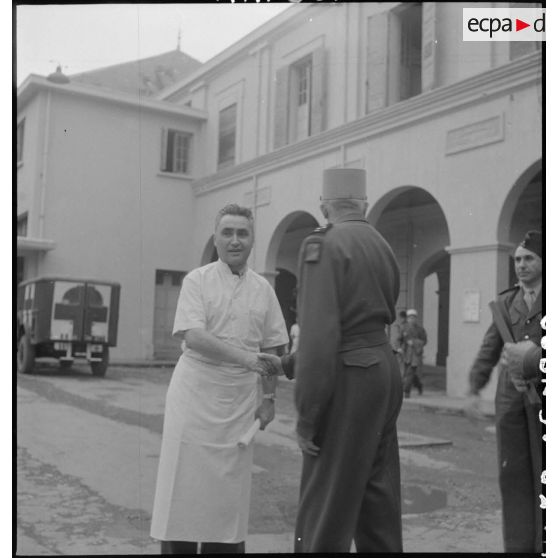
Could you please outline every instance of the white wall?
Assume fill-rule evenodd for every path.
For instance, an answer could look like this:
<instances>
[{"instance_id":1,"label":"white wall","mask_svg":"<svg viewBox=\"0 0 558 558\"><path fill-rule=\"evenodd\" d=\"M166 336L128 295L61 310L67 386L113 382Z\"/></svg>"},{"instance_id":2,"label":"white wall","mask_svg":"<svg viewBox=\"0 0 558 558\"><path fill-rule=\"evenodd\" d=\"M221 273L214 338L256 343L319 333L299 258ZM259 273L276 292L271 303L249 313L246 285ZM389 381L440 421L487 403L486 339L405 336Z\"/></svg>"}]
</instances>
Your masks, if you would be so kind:
<instances>
[{"instance_id":1,"label":"white wall","mask_svg":"<svg viewBox=\"0 0 558 558\"><path fill-rule=\"evenodd\" d=\"M197 127L186 119L145 110L140 113L135 109L61 94L52 96L45 224L45 237L56 241L56 249L44 256L40 274L69 275L115 280L121 283L120 318L117 347L111 351L114 358L152 356L153 301L156 269L187 270L190 254L193 213L190 181L164 177L159 174L162 125L195 132Z\"/></svg>"}]
</instances>

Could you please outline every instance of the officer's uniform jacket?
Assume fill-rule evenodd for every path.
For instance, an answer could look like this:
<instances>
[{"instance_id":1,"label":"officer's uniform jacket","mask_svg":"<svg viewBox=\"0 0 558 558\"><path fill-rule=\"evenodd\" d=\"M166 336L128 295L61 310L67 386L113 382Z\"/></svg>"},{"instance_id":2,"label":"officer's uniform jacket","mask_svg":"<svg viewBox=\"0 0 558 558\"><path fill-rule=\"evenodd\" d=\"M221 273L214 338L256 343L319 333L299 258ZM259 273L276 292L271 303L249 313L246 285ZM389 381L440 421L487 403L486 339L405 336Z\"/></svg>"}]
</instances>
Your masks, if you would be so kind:
<instances>
[{"instance_id":1,"label":"officer's uniform jacket","mask_svg":"<svg viewBox=\"0 0 558 558\"><path fill-rule=\"evenodd\" d=\"M357 365L369 366L373 357L365 349L373 344L386 343L385 326L395 320L395 305L399 291L399 271L394 254L384 238L361 216L356 213L347 215L334 224L318 229L303 242L299 257L298 319L300 326L299 348L295 360L295 399L299 416L297 431L308 440L316 433L319 422L332 395L335 377L340 365L340 358L349 359Z\"/></svg>"},{"instance_id":2,"label":"officer's uniform jacket","mask_svg":"<svg viewBox=\"0 0 558 558\"><path fill-rule=\"evenodd\" d=\"M508 322L511 326L512 333L516 342L529 339L540 347L542 332L540 324L542 317L542 289L539 293L530 311L524 300L524 290L517 285L499 294L498 299L503 302L508 314ZM492 371L500 359L504 343L494 323L492 323L485 335L481 346L470 372L470 381L471 393L477 394L488 382ZM537 377L539 392L541 389L541 381L540 371L529 365L526 376ZM540 355L540 350L536 353Z\"/></svg>"}]
</instances>

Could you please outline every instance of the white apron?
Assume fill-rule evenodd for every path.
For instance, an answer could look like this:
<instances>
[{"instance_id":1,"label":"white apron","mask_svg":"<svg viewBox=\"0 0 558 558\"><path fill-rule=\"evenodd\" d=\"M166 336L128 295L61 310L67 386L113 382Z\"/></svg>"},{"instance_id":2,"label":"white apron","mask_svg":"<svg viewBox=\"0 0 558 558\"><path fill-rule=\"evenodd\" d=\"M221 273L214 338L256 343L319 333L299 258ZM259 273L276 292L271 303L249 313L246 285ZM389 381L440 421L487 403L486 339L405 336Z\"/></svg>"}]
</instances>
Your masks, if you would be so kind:
<instances>
[{"instance_id":1,"label":"white apron","mask_svg":"<svg viewBox=\"0 0 558 558\"><path fill-rule=\"evenodd\" d=\"M167 393L164 428L151 527L151 537L160 540L234 543L246 540L250 498L253 443L244 449L237 446L238 439L253 424L257 398L257 375L238 367L211 363L183 354L176 365Z\"/></svg>"}]
</instances>

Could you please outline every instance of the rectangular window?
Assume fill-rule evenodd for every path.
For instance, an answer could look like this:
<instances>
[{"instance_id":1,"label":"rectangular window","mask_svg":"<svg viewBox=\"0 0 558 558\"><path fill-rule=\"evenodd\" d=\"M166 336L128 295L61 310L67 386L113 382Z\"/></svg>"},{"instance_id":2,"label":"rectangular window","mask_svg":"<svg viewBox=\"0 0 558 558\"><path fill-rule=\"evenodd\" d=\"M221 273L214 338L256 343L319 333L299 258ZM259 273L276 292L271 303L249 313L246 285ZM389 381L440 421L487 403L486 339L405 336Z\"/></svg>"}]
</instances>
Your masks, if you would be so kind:
<instances>
[{"instance_id":1,"label":"rectangular window","mask_svg":"<svg viewBox=\"0 0 558 558\"><path fill-rule=\"evenodd\" d=\"M24 124L25 120L23 120L17 124L17 162L18 164L23 162L23 152L24 130Z\"/></svg>"},{"instance_id":2,"label":"rectangular window","mask_svg":"<svg viewBox=\"0 0 558 558\"><path fill-rule=\"evenodd\" d=\"M399 19L401 32L400 55L399 78L399 100L405 100L421 93L422 85L421 69L422 57L422 5L414 3L399 13Z\"/></svg>"},{"instance_id":3,"label":"rectangular window","mask_svg":"<svg viewBox=\"0 0 558 558\"><path fill-rule=\"evenodd\" d=\"M167 284L175 286L181 286L183 280L187 272L170 270L164 270L156 269L156 277L155 281L156 285L160 285Z\"/></svg>"},{"instance_id":4,"label":"rectangular window","mask_svg":"<svg viewBox=\"0 0 558 558\"><path fill-rule=\"evenodd\" d=\"M275 109L274 147L279 148L287 144L309 137L326 129L326 94L327 90L326 71L326 50L321 46L308 55L291 64L278 69L276 76Z\"/></svg>"},{"instance_id":5,"label":"rectangular window","mask_svg":"<svg viewBox=\"0 0 558 558\"><path fill-rule=\"evenodd\" d=\"M236 127L237 113L237 106L236 103L219 111L219 134L218 157L218 168L220 169L234 164L235 160Z\"/></svg>"},{"instance_id":6,"label":"rectangular window","mask_svg":"<svg viewBox=\"0 0 558 558\"><path fill-rule=\"evenodd\" d=\"M293 139L298 140L304 139L310 135L311 97L311 84L312 62L311 58L307 58L292 66L291 70L292 80L294 90L291 104L293 108L291 126Z\"/></svg>"},{"instance_id":7,"label":"rectangular window","mask_svg":"<svg viewBox=\"0 0 558 558\"><path fill-rule=\"evenodd\" d=\"M28 214L26 213L18 217L17 222L17 236L19 236L23 237L27 236L28 224Z\"/></svg>"},{"instance_id":8,"label":"rectangular window","mask_svg":"<svg viewBox=\"0 0 558 558\"><path fill-rule=\"evenodd\" d=\"M309 99L309 89L311 81L311 60L308 60L295 67L296 76L298 93L298 106L301 106L307 104Z\"/></svg>"},{"instance_id":9,"label":"rectangular window","mask_svg":"<svg viewBox=\"0 0 558 558\"><path fill-rule=\"evenodd\" d=\"M170 129L163 129L161 166L161 170L165 172L184 174L188 174L189 170L189 157L191 138L192 134Z\"/></svg>"},{"instance_id":10,"label":"rectangular window","mask_svg":"<svg viewBox=\"0 0 558 558\"><path fill-rule=\"evenodd\" d=\"M21 283L24 279L25 275L25 262L24 257L17 256L17 261L17 284Z\"/></svg>"}]
</instances>

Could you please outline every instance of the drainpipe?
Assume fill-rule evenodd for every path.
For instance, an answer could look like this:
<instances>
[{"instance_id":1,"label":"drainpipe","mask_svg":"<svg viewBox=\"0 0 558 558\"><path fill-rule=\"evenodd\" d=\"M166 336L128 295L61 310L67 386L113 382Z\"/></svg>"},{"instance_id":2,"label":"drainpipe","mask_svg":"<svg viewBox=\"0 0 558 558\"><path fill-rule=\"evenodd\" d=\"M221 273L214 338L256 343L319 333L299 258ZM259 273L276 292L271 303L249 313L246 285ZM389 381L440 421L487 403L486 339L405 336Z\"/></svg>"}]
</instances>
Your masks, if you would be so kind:
<instances>
[{"instance_id":1,"label":"drainpipe","mask_svg":"<svg viewBox=\"0 0 558 558\"><path fill-rule=\"evenodd\" d=\"M253 270L256 270L256 244L257 240L256 229L257 220L256 216L257 210L257 175L252 175L252 186L253 200L252 209L254 221L254 241L251 254L252 262L251 266Z\"/></svg>"},{"instance_id":2,"label":"drainpipe","mask_svg":"<svg viewBox=\"0 0 558 558\"><path fill-rule=\"evenodd\" d=\"M345 84L344 93L345 98L344 101L344 123L348 123L348 113L349 91L349 81L348 77L349 73L349 42L350 12L349 14L350 7L350 3L345 3L344 11L345 13L345 62L345 73L344 80Z\"/></svg>"},{"instance_id":3,"label":"drainpipe","mask_svg":"<svg viewBox=\"0 0 558 558\"><path fill-rule=\"evenodd\" d=\"M45 230L45 213L46 197L47 175L48 156L49 146L50 110L51 112L51 92L50 89L47 93L46 109L45 114L45 123L43 143L43 148L41 170L40 195L39 229L39 238L43 239Z\"/></svg>"}]
</instances>

